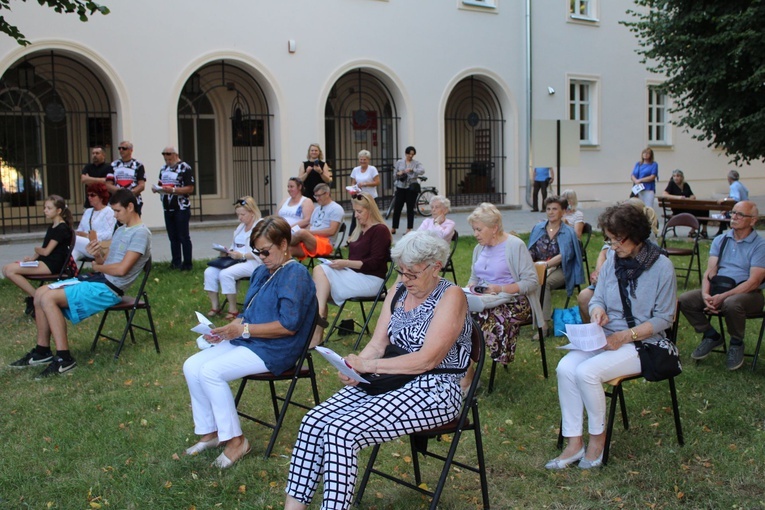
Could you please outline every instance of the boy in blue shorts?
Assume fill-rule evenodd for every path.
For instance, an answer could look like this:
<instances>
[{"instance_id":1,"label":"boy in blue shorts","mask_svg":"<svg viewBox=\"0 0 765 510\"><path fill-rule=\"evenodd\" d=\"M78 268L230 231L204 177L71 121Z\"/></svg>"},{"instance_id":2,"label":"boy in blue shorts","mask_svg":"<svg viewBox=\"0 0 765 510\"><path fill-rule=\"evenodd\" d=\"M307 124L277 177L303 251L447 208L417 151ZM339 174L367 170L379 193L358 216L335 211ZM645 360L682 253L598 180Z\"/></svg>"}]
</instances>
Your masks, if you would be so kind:
<instances>
[{"instance_id":1,"label":"boy in blue shorts","mask_svg":"<svg viewBox=\"0 0 765 510\"><path fill-rule=\"evenodd\" d=\"M87 245L87 251L95 259L92 265L94 272L85 277L60 282L55 288L45 285L36 290L34 300L37 334L37 344L30 352L9 366L17 368L50 364L37 378L62 374L76 367L76 362L69 352L66 319L76 324L88 317L120 302L123 294L137 278L151 255L151 232L142 222L137 210L137 201L135 195L127 189L118 189L109 201L115 217L121 225L114 234L108 255L104 257L100 244L96 239ZM50 349L51 335L57 347L55 357Z\"/></svg>"}]
</instances>

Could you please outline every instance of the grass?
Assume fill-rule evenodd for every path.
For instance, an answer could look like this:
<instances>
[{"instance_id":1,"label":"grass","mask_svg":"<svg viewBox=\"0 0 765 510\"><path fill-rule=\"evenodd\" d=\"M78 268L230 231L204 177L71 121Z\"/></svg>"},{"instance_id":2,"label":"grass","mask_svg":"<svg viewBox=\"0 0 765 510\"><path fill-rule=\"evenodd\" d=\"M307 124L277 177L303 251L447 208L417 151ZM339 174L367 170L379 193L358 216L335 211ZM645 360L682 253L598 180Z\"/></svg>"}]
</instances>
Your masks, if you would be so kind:
<instances>
[{"instance_id":1,"label":"grass","mask_svg":"<svg viewBox=\"0 0 765 510\"><path fill-rule=\"evenodd\" d=\"M137 345L127 344L119 361L112 360L114 346L103 341L94 355L88 352L98 318L70 327L71 347L80 366L69 375L35 382L36 369L0 369L0 432L5 442L0 459L0 508L231 509L282 508L290 452L302 411L291 408L271 459L261 459L269 435L264 428L246 421L243 426L254 452L225 473L209 467L217 451L190 458L177 456L195 440L187 391L181 368L184 359L195 352L192 311L210 308L202 286L203 263L196 264L194 273L171 272L166 264L156 264L149 286L163 353L157 355L147 334L139 333ZM498 373L495 392L481 395L482 430L489 474L491 504L494 509L523 508L765 508L765 417L763 401L763 368L752 374L748 365L733 373L725 371L723 355L714 355L697 365L688 358L699 339L682 318L679 342L685 370L677 380L686 446L677 446L667 383L628 382L625 389L631 427L627 432L617 423L608 467L588 473L573 469L552 473L541 468L546 460L557 455L555 444L560 419L554 369L562 353L553 347L562 343L558 338L547 342L551 378L543 379L537 342L532 342L530 327L522 330L515 363ZM22 295L6 279L0 282L0 313L7 329L0 350L0 362L4 367L34 345L34 323L22 314ZM373 476L362 507L374 509L427 509L427 499ZM479 508L478 477L455 469L443 495L441 509ZM378 463L390 470L409 472L409 447L399 440L383 446ZM462 237L455 258L460 284L466 284L474 238ZM249 410L268 416L267 388L253 384L244 393ZM340 387L335 374L322 359L316 359L322 400ZM356 336L334 337L329 345L342 353L349 352ZM426 481L433 487L437 476L437 464L426 459ZM473 442L468 434L458 454L472 460ZM593 262L603 238L595 234L588 250ZM759 323L749 326L746 344L752 351ZM301 382L296 398L309 401L308 385ZM359 320L358 306L349 305L344 313ZM555 292L556 306L563 306L565 292ZM109 322L119 327L121 318L116 316ZM362 451L360 465L365 465L367 451ZM702 245L705 266L708 245ZM320 492L313 506L319 507Z\"/></svg>"}]
</instances>

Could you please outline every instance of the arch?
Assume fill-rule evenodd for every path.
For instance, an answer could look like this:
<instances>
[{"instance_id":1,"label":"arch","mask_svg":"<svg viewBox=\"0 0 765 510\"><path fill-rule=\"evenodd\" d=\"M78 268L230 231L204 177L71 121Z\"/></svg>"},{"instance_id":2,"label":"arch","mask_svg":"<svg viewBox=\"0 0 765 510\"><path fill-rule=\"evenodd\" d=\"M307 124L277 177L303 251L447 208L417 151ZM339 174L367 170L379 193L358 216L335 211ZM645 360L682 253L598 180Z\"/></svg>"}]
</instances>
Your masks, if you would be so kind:
<instances>
[{"instance_id":1,"label":"arch","mask_svg":"<svg viewBox=\"0 0 765 510\"><path fill-rule=\"evenodd\" d=\"M504 203L507 192L506 173L506 148L508 141L516 137L508 133L505 112L506 108L502 96L497 93L498 82L478 71L474 70L456 79L450 88L443 107L443 130L444 164L446 176L446 192L455 205L473 205L486 201L494 203ZM510 127L515 131L513 122Z\"/></svg>"},{"instance_id":2,"label":"arch","mask_svg":"<svg viewBox=\"0 0 765 510\"><path fill-rule=\"evenodd\" d=\"M177 108L179 150L197 172L197 184L193 209L201 216L203 200L225 203L228 211L231 199L251 194L265 213L272 211L275 205L272 196L272 176L274 161L272 157L273 119L266 92L252 72L236 61L229 59L220 59L202 64L191 72L180 90Z\"/></svg>"},{"instance_id":3,"label":"arch","mask_svg":"<svg viewBox=\"0 0 765 510\"><path fill-rule=\"evenodd\" d=\"M38 203L45 196L56 193L67 199L76 217L81 212L85 201L80 178L81 169L88 162L89 148L95 145L112 146L117 126L117 112L114 106L114 88L104 78L105 74L88 59L69 51L46 48L27 53L7 68L0 79L0 160L3 187L2 230L25 228L28 232L34 226L47 224Z\"/></svg>"}]
</instances>

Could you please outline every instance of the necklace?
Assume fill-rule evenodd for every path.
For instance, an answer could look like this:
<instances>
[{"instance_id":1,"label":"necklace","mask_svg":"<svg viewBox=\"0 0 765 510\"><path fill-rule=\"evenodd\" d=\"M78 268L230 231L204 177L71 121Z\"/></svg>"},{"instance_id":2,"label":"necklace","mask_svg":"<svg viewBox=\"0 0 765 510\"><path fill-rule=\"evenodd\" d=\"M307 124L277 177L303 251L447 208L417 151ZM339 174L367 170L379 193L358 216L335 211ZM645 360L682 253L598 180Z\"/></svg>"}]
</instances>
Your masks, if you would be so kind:
<instances>
[{"instance_id":1,"label":"necklace","mask_svg":"<svg viewBox=\"0 0 765 510\"><path fill-rule=\"evenodd\" d=\"M294 259L289 259L289 260L281 264L268 278L256 293L251 299L244 310L248 310L261 290L271 281L282 268L291 262L294 262Z\"/></svg>"}]
</instances>

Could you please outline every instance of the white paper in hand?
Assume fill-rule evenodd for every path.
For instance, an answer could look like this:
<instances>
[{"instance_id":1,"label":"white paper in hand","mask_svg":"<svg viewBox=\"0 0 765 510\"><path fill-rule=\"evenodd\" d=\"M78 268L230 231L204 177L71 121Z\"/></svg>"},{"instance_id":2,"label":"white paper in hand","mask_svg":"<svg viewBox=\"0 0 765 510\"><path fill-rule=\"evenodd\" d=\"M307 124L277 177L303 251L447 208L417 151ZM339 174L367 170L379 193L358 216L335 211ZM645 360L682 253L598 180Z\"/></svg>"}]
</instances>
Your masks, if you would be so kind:
<instances>
[{"instance_id":1,"label":"white paper in hand","mask_svg":"<svg viewBox=\"0 0 765 510\"><path fill-rule=\"evenodd\" d=\"M316 352L320 353L324 358L344 375L349 378L356 381L366 383L370 382L361 377L340 355L330 349L320 346L315 347Z\"/></svg>"},{"instance_id":2,"label":"white paper in hand","mask_svg":"<svg viewBox=\"0 0 765 510\"><path fill-rule=\"evenodd\" d=\"M195 327L191 328L191 331L198 333L202 335L211 335L211 330L215 327L211 321L201 313L197 311L195 313L198 320L198 324Z\"/></svg>"},{"instance_id":3,"label":"white paper in hand","mask_svg":"<svg viewBox=\"0 0 765 510\"><path fill-rule=\"evenodd\" d=\"M213 243L212 247L213 249L222 253L226 254L229 252L228 248L222 245L215 243Z\"/></svg>"},{"instance_id":4,"label":"white paper in hand","mask_svg":"<svg viewBox=\"0 0 765 510\"><path fill-rule=\"evenodd\" d=\"M570 343L558 348L570 350L579 350L587 352L594 351L601 349L607 345L605 333L600 325L592 323L586 324L567 324L565 336L569 339Z\"/></svg>"}]
</instances>

